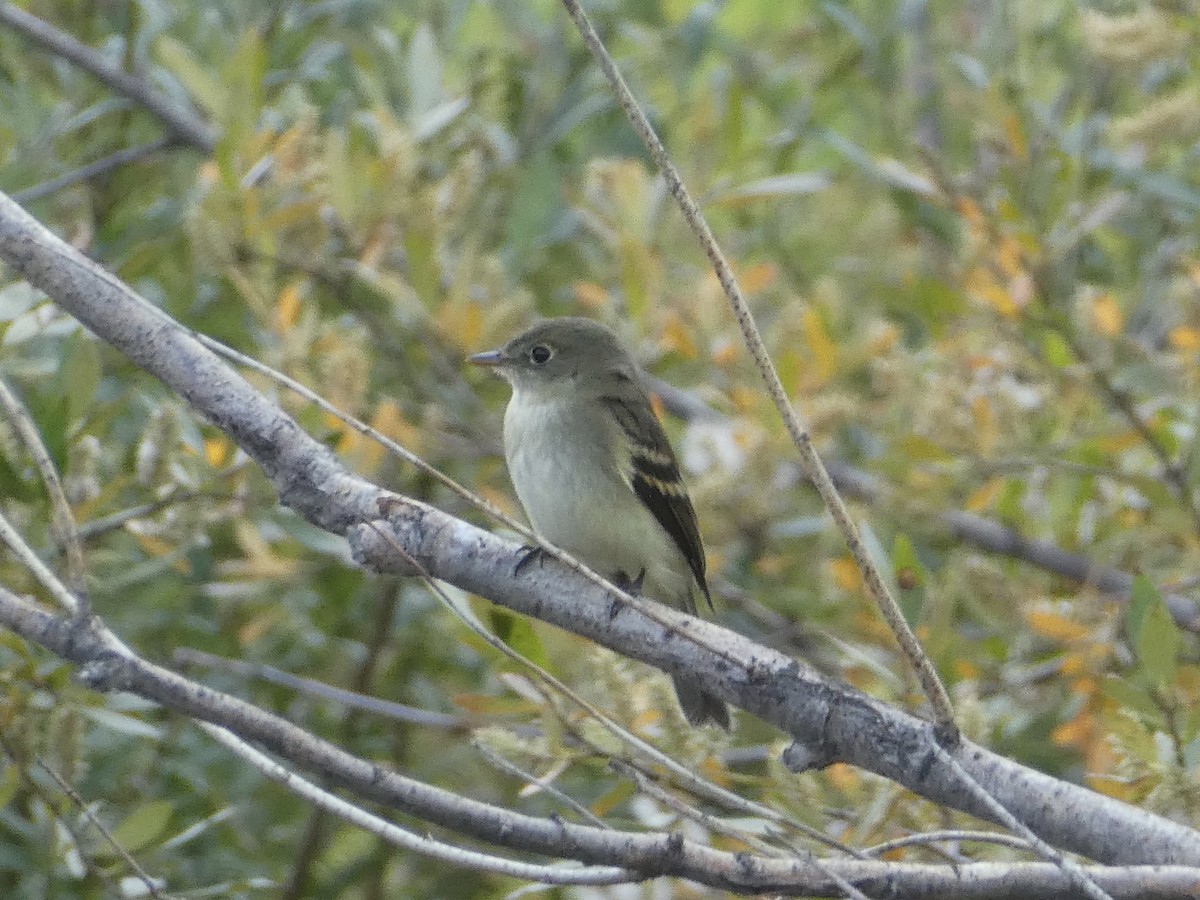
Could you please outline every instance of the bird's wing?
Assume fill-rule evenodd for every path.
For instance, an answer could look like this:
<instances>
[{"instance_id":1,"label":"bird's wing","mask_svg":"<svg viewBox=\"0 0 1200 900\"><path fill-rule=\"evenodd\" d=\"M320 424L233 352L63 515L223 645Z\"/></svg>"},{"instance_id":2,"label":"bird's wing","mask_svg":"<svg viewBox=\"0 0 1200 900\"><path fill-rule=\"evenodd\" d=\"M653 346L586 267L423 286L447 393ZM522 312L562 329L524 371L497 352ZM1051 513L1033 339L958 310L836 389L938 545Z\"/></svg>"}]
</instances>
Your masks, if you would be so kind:
<instances>
[{"instance_id":1,"label":"bird's wing","mask_svg":"<svg viewBox=\"0 0 1200 900\"><path fill-rule=\"evenodd\" d=\"M682 480L676 459L666 435L646 398L640 394L629 398L611 394L601 398L629 438L631 446L630 468L625 474L630 487L672 539L684 556L695 579L711 608L712 602L705 575L705 556L695 511Z\"/></svg>"}]
</instances>

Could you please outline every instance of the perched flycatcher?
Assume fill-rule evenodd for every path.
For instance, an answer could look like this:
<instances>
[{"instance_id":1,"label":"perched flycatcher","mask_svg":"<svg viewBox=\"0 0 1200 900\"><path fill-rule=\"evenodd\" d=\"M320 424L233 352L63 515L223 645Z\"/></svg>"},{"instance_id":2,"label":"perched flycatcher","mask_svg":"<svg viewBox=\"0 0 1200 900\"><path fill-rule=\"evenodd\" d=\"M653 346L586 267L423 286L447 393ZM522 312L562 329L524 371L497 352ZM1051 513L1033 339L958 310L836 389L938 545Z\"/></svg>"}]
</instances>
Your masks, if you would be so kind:
<instances>
[{"instance_id":1,"label":"perched flycatcher","mask_svg":"<svg viewBox=\"0 0 1200 900\"><path fill-rule=\"evenodd\" d=\"M648 399L637 364L610 329L585 318L559 318L540 322L498 350L473 355L471 363L492 367L512 385L512 395L504 419L505 454L511 480L531 524L540 535L601 574L640 588L646 597L696 614L693 582L712 606L705 576L705 557L694 508L684 487L673 451ZM675 691L685 717L693 726L710 722L729 729L729 709L694 679L674 678Z\"/></svg>"}]
</instances>

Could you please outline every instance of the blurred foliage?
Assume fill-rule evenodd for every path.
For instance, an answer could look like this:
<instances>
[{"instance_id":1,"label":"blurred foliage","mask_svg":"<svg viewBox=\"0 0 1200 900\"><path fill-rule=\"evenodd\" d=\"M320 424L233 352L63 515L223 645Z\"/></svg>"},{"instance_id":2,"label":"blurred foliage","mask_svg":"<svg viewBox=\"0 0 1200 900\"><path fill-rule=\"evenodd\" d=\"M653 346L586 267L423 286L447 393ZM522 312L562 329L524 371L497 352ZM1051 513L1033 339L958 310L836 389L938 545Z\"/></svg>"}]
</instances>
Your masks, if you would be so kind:
<instances>
[{"instance_id":1,"label":"blurred foliage","mask_svg":"<svg viewBox=\"0 0 1200 900\"><path fill-rule=\"evenodd\" d=\"M897 489L895 502L867 511L874 548L893 561L905 606L952 691L969 735L1018 760L1193 824L1200 824L1200 676L1195 638L1171 622L1154 585L1192 591L1199 561L1200 185L1200 22L1193 2L706 2L602 2L589 9L736 267L783 374L826 452L877 473ZM723 622L803 655L889 702L915 702L914 688L760 389L714 278L561 9L549 0L333 0L279 3L45 0L33 11L202 111L223 134L213 158L175 148L35 201L30 211L180 320L298 378L502 506L514 508L498 450L504 387L462 368L465 354L496 345L535 315L586 314L615 324L654 373L689 389L728 417L722 423L670 421L700 513ZM475 714L494 725L476 736L623 827L671 821L605 767L604 739L560 715L415 583L364 577L338 543L276 506L272 489L219 432L21 283L0 284L1 373L26 399L63 474L86 541L92 599L119 635L154 659L184 647L261 663L419 707ZM154 876L199 895L321 897L497 897L515 886L392 851L352 828L314 821L305 805L246 769L186 722L133 700L84 692L57 660L0 634L0 891L13 898L104 896L132 875L40 764L59 772ZM572 638L469 601L494 629L709 777L852 842L867 844L966 820L844 766L796 778L771 763L727 768L723 739L683 729L661 678ZM68 64L0 29L0 188L12 193L162 133L153 118ZM465 736L377 718L226 670L190 671L401 771L470 795L536 812L573 813L488 766ZM1127 608L1029 566L947 542L932 516L961 507L1143 576ZM337 422L280 392L283 405L365 476L479 522L477 512ZM3 425L0 458L4 509L34 545L53 555L45 493L26 453ZM743 720L732 744L777 743L771 730ZM31 578L9 559L0 576L8 589L37 593ZM533 719L545 728L542 740L517 739L506 726ZM104 518L145 504L156 506L114 527ZM568 723L599 749L563 739ZM977 858L1007 858L1009 850L981 845Z\"/></svg>"}]
</instances>

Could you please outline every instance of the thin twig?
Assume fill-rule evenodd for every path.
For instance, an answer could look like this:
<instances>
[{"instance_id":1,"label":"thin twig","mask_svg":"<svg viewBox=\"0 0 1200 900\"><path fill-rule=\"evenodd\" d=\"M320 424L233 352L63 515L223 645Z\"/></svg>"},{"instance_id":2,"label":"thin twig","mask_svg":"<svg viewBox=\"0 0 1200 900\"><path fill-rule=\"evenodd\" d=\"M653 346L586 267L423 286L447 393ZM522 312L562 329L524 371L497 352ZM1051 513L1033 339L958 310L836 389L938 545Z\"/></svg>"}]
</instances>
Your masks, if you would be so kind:
<instances>
[{"instance_id":1,"label":"thin twig","mask_svg":"<svg viewBox=\"0 0 1200 900\"><path fill-rule=\"evenodd\" d=\"M953 753L935 744L934 750L952 770L965 788L981 803L986 807L994 819L1024 840L1030 849L1058 867L1070 880L1092 900L1112 900L1111 896L1101 889L1079 864L1068 858L1039 837L987 791L962 767Z\"/></svg>"},{"instance_id":2,"label":"thin twig","mask_svg":"<svg viewBox=\"0 0 1200 900\"><path fill-rule=\"evenodd\" d=\"M733 838L745 844L764 856L777 857L781 855L780 849L769 845L741 829L732 827L684 802L659 786L632 767L613 760L613 768L634 781L640 791L655 798L681 815L701 825L712 832ZM827 867L810 852L805 850L800 852L805 861L823 871L846 895L854 900L869 900L850 883Z\"/></svg>"},{"instance_id":3,"label":"thin twig","mask_svg":"<svg viewBox=\"0 0 1200 900\"><path fill-rule=\"evenodd\" d=\"M394 846L463 868L550 884L567 885L608 885L641 881L643 876L628 869L612 866L567 867L531 864L466 849L415 834L339 798L286 768L223 728L203 721L196 721L201 729L262 773L310 803L370 833Z\"/></svg>"},{"instance_id":4,"label":"thin twig","mask_svg":"<svg viewBox=\"0 0 1200 900\"><path fill-rule=\"evenodd\" d=\"M90 163L71 170L61 175L16 192L11 195L16 202L26 204L39 200L75 183L98 177L121 167L144 159L170 147L178 141L175 137L165 137L156 140L117 151Z\"/></svg>"},{"instance_id":5,"label":"thin twig","mask_svg":"<svg viewBox=\"0 0 1200 900\"><path fill-rule=\"evenodd\" d=\"M45 564L4 516L0 512L0 540L29 570L37 582L43 586L62 609L73 617L79 617L87 608L84 603L69 590Z\"/></svg>"},{"instance_id":6,"label":"thin twig","mask_svg":"<svg viewBox=\"0 0 1200 900\"><path fill-rule=\"evenodd\" d=\"M621 726L554 676L504 643L456 605L431 575L402 547L385 535L391 546L412 565L430 591L462 622L489 645L536 675L543 683L581 708L623 745L666 768L688 788L700 796L733 809L758 815L776 823L785 825L817 842L853 855L855 851L826 836L818 830L768 807L750 801L703 778L662 751Z\"/></svg>"},{"instance_id":7,"label":"thin twig","mask_svg":"<svg viewBox=\"0 0 1200 900\"><path fill-rule=\"evenodd\" d=\"M172 655L173 662L181 666L198 665L225 670L243 677L256 678L316 697L376 715L418 726L455 730L467 730L472 724L462 717L410 706L355 692L313 679L295 675L267 664L226 658L191 648L177 648Z\"/></svg>"},{"instance_id":8,"label":"thin twig","mask_svg":"<svg viewBox=\"0 0 1200 900\"><path fill-rule=\"evenodd\" d=\"M524 770L476 738L471 744L490 765L507 774L517 778L545 793L572 810L583 819L600 828L611 829L610 825L593 813L579 802L555 786L548 777L539 777Z\"/></svg>"},{"instance_id":9,"label":"thin twig","mask_svg":"<svg viewBox=\"0 0 1200 900\"><path fill-rule=\"evenodd\" d=\"M561 0L585 42L602 69L623 109L676 199L689 226L698 237L724 291L757 368L809 475L826 505L858 567L867 588L917 676L939 726L951 735L957 734L953 709L948 693L871 558L848 511L813 444L812 437L786 393L748 305L734 275L700 209L690 195L661 142L577 0Z\"/></svg>"},{"instance_id":10,"label":"thin twig","mask_svg":"<svg viewBox=\"0 0 1200 900\"><path fill-rule=\"evenodd\" d=\"M989 843L1020 850L1032 850L1027 841L1017 837L1003 833L979 831L953 830L943 830L914 834L884 842L863 849L864 853L872 857L879 856L892 850L910 846L917 846L948 841L982 843Z\"/></svg>"},{"instance_id":11,"label":"thin twig","mask_svg":"<svg viewBox=\"0 0 1200 900\"><path fill-rule=\"evenodd\" d=\"M1177 498L1191 517L1196 533L1200 535L1200 511L1195 492L1189 483L1187 474L1173 457L1170 451L1142 417L1132 396L1117 385L1102 365L1094 359L1081 341L1064 326L1053 329L1064 341L1080 363L1084 365L1094 382L1108 401L1126 420L1158 460L1163 469L1163 474L1173 488ZM1038 278L1039 292L1045 297L1045 287Z\"/></svg>"},{"instance_id":12,"label":"thin twig","mask_svg":"<svg viewBox=\"0 0 1200 900\"><path fill-rule=\"evenodd\" d=\"M165 495L156 500L125 509L112 514L84 522L78 526L78 532L81 539L87 541L122 527L131 521L144 518L172 506L198 499L228 499L228 495L212 491L206 488L181 488L176 486ZM240 472L251 464L247 457L213 474L211 481L218 481Z\"/></svg>"},{"instance_id":13,"label":"thin twig","mask_svg":"<svg viewBox=\"0 0 1200 900\"><path fill-rule=\"evenodd\" d=\"M90 611L86 580L86 566L75 520L57 470L43 441L37 426L25 406L4 381L0 378L0 406L28 451L46 487L51 507L51 525L56 543L65 550L67 584L78 602L77 615L86 616Z\"/></svg>"},{"instance_id":14,"label":"thin twig","mask_svg":"<svg viewBox=\"0 0 1200 900\"><path fill-rule=\"evenodd\" d=\"M74 788L58 772L39 757L34 762L51 777L63 792L76 806L80 812L113 848L139 880L144 884L149 895L160 900L166 900L167 896L160 891L158 881L150 876L126 848L118 841L116 837L93 812Z\"/></svg>"}]
</instances>

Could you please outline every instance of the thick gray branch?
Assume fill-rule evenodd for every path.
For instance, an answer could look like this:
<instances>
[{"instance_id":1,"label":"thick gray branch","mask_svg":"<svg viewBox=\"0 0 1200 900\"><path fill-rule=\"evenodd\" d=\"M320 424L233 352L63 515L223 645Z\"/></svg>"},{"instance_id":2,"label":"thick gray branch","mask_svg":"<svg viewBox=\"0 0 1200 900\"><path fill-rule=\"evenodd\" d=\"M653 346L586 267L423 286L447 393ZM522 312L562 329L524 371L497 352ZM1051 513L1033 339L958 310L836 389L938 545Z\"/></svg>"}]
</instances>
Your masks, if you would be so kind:
<instances>
[{"instance_id":1,"label":"thick gray branch","mask_svg":"<svg viewBox=\"0 0 1200 900\"><path fill-rule=\"evenodd\" d=\"M0 257L99 335L186 398L200 413L225 431L272 477L284 502L316 524L350 538L359 560L381 571L411 571L392 541L436 576L663 669L701 679L714 693L780 728L798 742L789 757L801 767L817 767L839 759L894 780L931 800L981 816L984 812L947 766L939 763L928 724L814 672L799 663L718 626L662 608L657 614L669 628L617 603L613 596L552 560L515 576L516 545L412 500L395 505L390 522L377 521L381 490L345 472L328 451L169 318L47 231L12 202L0 194ZM1074 785L1052 779L968 742L953 751L960 764L997 800L1048 842L1105 863L1200 864L1200 833ZM305 759L302 764L337 777L324 759ZM372 779L387 774L375 767ZM639 865L609 857L604 861ZM701 637L704 646L683 636Z\"/></svg>"},{"instance_id":2,"label":"thick gray branch","mask_svg":"<svg viewBox=\"0 0 1200 900\"><path fill-rule=\"evenodd\" d=\"M0 621L22 636L82 666L82 678L97 689L130 691L197 719L220 725L364 797L462 833L509 848L634 869L647 878L669 874L737 892L836 897L839 890L827 873L835 873L869 896L887 896L897 900L1000 900L1037 896L1041 900L1077 897L1066 877L1053 865L1041 863L979 863L953 867L841 859L823 860L820 867L797 860L772 859L713 850L673 834L625 832L531 816L468 799L392 772L350 754L292 724L236 698L199 685L144 660L116 652L101 630L82 620L63 621L0 588ZM1087 875L1117 900L1166 900L1194 897L1200 869L1177 866L1134 866L1117 869L1090 867Z\"/></svg>"}]
</instances>

